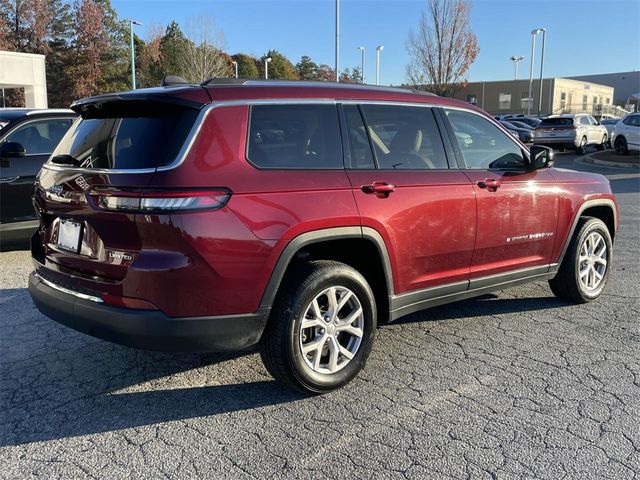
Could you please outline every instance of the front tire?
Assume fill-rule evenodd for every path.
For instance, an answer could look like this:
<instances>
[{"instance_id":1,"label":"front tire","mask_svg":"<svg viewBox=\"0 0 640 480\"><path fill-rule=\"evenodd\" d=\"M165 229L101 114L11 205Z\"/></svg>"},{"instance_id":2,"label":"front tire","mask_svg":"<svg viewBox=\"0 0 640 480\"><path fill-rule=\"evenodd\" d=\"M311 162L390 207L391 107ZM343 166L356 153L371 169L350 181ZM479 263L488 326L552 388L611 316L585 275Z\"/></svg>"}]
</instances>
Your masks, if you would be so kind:
<instances>
[{"instance_id":1,"label":"front tire","mask_svg":"<svg viewBox=\"0 0 640 480\"><path fill-rule=\"evenodd\" d=\"M604 151L607 146L608 138L607 140L607 135L604 135L602 139L602 142L598 145L596 147L598 151Z\"/></svg>"},{"instance_id":2,"label":"front tire","mask_svg":"<svg viewBox=\"0 0 640 480\"><path fill-rule=\"evenodd\" d=\"M601 294L606 284L610 270L612 255L612 240L607 226L599 219L591 217L582 217L579 222L564 258L556 276L549 281L550 288L558 298L575 303L585 303L597 299Z\"/></svg>"},{"instance_id":3,"label":"front tire","mask_svg":"<svg viewBox=\"0 0 640 480\"><path fill-rule=\"evenodd\" d=\"M263 362L271 375L285 385L306 393L324 393L342 387L351 381L364 366L370 352L375 334L377 313L373 293L365 278L356 270L346 264L333 261L312 261L301 265L288 276L277 298L261 342L260 351Z\"/></svg>"},{"instance_id":4,"label":"front tire","mask_svg":"<svg viewBox=\"0 0 640 480\"><path fill-rule=\"evenodd\" d=\"M615 138L614 147L616 154L621 155L626 155L628 152L628 146L625 138L620 136L619 136Z\"/></svg>"}]
</instances>

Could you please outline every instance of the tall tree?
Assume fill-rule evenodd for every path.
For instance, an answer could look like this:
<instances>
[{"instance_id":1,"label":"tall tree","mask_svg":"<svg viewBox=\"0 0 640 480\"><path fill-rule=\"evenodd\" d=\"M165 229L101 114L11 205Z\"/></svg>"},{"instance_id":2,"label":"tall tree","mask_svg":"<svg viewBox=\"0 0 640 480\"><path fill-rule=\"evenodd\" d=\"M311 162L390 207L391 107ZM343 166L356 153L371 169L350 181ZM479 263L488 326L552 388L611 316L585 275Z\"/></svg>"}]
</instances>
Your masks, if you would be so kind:
<instances>
[{"instance_id":1,"label":"tall tree","mask_svg":"<svg viewBox=\"0 0 640 480\"><path fill-rule=\"evenodd\" d=\"M238 62L238 74L239 78L256 79L260 77L260 73L257 66L257 62L255 58L247 54L237 53L232 56L232 60Z\"/></svg>"},{"instance_id":2,"label":"tall tree","mask_svg":"<svg viewBox=\"0 0 640 480\"><path fill-rule=\"evenodd\" d=\"M296 65L295 67L299 77L302 80L318 80L318 65L314 62L313 62L309 56L302 56L300 61Z\"/></svg>"},{"instance_id":3,"label":"tall tree","mask_svg":"<svg viewBox=\"0 0 640 480\"><path fill-rule=\"evenodd\" d=\"M268 68L268 77L271 79L284 79L295 80L299 79L298 73L290 60L285 56L276 50L269 50L263 58L267 57L271 57L271 61ZM262 64L261 74L264 75L264 67Z\"/></svg>"},{"instance_id":4,"label":"tall tree","mask_svg":"<svg viewBox=\"0 0 640 480\"><path fill-rule=\"evenodd\" d=\"M411 82L419 88L423 87L428 84L428 89L439 95L451 96L464 85L466 74L470 66L475 60L479 51L475 34L470 30L469 23L470 4L468 0L428 0L427 11L422 12L417 32L411 31L408 39L407 46L412 61L407 67L407 75Z\"/></svg>"},{"instance_id":5,"label":"tall tree","mask_svg":"<svg viewBox=\"0 0 640 480\"><path fill-rule=\"evenodd\" d=\"M160 42L161 64L161 69L164 75L184 75L183 70L183 63L182 59L186 52L189 41L184 35L180 27L177 22L173 21L167 25L165 33Z\"/></svg>"},{"instance_id":6,"label":"tall tree","mask_svg":"<svg viewBox=\"0 0 640 480\"><path fill-rule=\"evenodd\" d=\"M222 50L224 43L224 34L217 26L213 18L206 15L191 18L188 22L187 33L190 41L186 43L186 48L182 60L182 70L186 79L196 84L212 78L226 77L230 76L231 70L230 58Z\"/></svg>"},{"instance_id":7,"label":"tall tree","mask_svg":"<svg viewBox=\"0 0 640 480\"><path fill-rule=\"evenodd\" d=\"M72 86L72 94L74 98L80 98L99 93L98 83L103 73L102 59L109 47L107 35L104 26L105 12L103 6L94 0L78 0L74 6L74 15L76 19L75 30L76 36L74 45L76 52L76 63L70 75Z\"/></svg>"}]
</instances>

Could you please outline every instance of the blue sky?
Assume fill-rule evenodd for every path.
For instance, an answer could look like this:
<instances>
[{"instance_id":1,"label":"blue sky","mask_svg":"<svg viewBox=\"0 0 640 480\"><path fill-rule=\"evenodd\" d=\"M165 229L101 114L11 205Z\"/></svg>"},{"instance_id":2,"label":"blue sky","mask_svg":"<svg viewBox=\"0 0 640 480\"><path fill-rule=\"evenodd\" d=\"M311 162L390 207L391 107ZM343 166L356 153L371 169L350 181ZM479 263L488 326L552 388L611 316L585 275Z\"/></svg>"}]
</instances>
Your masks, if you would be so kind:
<instances>
[{"instance_id":1,"label":"blue sky","mask_svg":"<svg viewBox=\"0 0 640 480\"><path fill-rule=\"evenodd\" d=\"M472 0L471 27L479 39L480 54L467 75L470 81L513 79L513 64L508 57L522 54L525 58L519 69L519 78L528 77L532 28L547 27L547 46L545 56L545 76L562 76L640 70L640 0ZM131 18L144 22L138 31L144 37L146 26L153 23L165 25L173 19L182 25L191 17L206 14L214 18L225 34L225 50L230 53L245 52L258 56L273 48L285 54L295 64L305 53L318 63L334 64L334 0L111 0L120 18ZM416 27L421 11L426 5L426 0L341 0L341 34L340 38L341 68L361 65L359 45L366 46L366 76L369 83L374 83L375 46L384 44L381 60L381 84L399 84L406 80L405 67L409 60L405 45L409 30ZM533 70L539 73L539 65Z\"/></svg>"}]
</instances>

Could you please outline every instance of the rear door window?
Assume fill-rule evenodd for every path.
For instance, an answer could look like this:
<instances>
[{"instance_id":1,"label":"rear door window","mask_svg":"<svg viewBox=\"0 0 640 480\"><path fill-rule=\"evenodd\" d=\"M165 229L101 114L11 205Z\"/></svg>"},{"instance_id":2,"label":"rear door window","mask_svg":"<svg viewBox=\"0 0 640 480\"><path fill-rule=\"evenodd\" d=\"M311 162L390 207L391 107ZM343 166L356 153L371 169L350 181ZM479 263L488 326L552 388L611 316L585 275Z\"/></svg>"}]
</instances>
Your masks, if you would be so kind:
<instances>
[{"instance_id":1,"label":"rear door window","mask_svg":"<svg viewBox=\"0 0 640 480\"><path fill-rule=\"evenodd\" d=\"M336 105L310 104L308 105L255 105L251 107L247 152L247 160L258 168L275 169L343 169L342 147Z\"/></svg>"},{"instance_id":2,"label":"rear door window","mask_svg":"<svg viewBox=\"0 0 640 480\"><path fill-rule=\"evenodd\" d=\"M155 110L146 115L138 108L120 109L115 116L113 109L110 116L84 118L73 126L63 138L53 155L70 155L78 161L81 168L98 169L133 169L154 168L168 165L176 159L194 123L199 111L192 108L173 106Z\"/></svg>"},{"instance_id":3,"label":"rear door window","mask_svg":"<svg viewBox=\"0 0 640 480\"><path fill-rule=\"evenodd\" d=\"M436 169L447 169L448 165L441 137L432 110L426 107L419 107L396 105L376 105L362 104L361 108L366 125L367 131L379 169L411 169L415 170Z\"/></svg>"}]
</instances>

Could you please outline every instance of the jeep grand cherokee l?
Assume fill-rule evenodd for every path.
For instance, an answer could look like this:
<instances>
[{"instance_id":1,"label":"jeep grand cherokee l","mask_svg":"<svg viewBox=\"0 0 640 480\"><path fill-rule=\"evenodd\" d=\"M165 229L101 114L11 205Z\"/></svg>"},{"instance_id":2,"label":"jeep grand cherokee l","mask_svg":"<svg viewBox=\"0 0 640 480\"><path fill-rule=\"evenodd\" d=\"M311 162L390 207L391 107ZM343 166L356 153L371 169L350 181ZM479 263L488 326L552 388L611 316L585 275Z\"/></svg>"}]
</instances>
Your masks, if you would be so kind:
<instances>
[{"instance_id":1,"label":"jeep grand cherokee l","mask_svg":"<svg viewBox=\"0 0 640 480\"><path fill-rule=\"evenodd\" d=\"M552 168L552 152L546 147L527 148L487 114L463 102L404 90L323 83L242 81L143 90L84 99L71 106L83 118L71 128L39 175L34 200L41 224L31 243L35 269L28 286L37 308L54 320L97 337L144 349L205 351L259 346L265 366L278 379L305 392L325 392L348 383L366 363L378 325L412 312L528 282L548 279L555 295L578 304L598 298L607 282L618 213L608 181L603 176Z\"/></svg>"}]
</instances>

